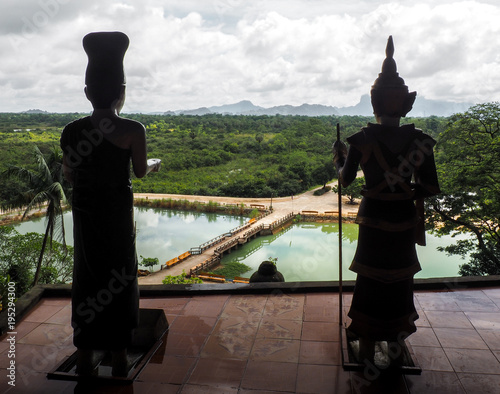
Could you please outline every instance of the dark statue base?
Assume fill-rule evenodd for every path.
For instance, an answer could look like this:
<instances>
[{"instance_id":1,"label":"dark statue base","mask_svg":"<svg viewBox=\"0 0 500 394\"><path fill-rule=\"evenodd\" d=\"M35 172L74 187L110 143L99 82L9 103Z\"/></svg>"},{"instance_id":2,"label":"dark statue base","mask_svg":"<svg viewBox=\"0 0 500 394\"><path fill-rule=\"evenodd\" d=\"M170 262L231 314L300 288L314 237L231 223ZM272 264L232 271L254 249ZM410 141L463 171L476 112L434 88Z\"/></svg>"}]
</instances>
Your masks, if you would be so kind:
<instances>
[{"instance_id":1,"label":"dark statue base","mask_svg":"<svg viewBox=\"0 0 500 394\"><path fill-rule=\"evenodd\" d=\"M133 336L132 344L128 349L127 359L128 357L129 371L127 377L114 377L111 373L111 356L110 352L104 351L96 351L96 357L98 361L98 366L95 375L87 376L80 376L76 374L77 351L64 360L50 372L46 375L49 379L79 381L80 380L87 382L119 384L129 384L133 382L151 359L160 346L166 342L166 336L168 328L168 322L163 310L155 309L139 309L139 327L135 329Z\"/></svg>"},{"instance_id":2,"label":"dark statue base","mask_svg":"<svg viewBox=\"0 0 500 394\"><path fill-rule=\"evenodd\" d=\"M386 341L376 341L375 350L374 362L368 362L366 363L359 359L359 338L357 337L345 327L341 327L341 336L342 358L343 369L350 371L364 371L368 370L375 375L386 373L391 373L411 375L420 375L422 371L417 362L410 344L405 341L401 347L402 355L399 363L391 362L390 350Z\"/></svg>"}]
</instances>

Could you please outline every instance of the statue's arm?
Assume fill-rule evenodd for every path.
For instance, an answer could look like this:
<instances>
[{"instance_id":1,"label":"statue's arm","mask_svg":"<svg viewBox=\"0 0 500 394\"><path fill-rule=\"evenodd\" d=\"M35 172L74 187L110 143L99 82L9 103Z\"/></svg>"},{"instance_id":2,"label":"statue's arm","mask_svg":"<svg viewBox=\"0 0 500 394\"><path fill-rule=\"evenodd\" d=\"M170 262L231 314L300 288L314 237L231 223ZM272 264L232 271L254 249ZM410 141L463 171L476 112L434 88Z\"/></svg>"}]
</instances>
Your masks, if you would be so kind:
<instances>
[{"instance_id":1,"label":"statue's arm","mask_svg":"<svg viewBox=\"0 0 500 394\"><path fill-rule=\"evenodd\" d=\"M427 152L423 161L421 165L416 168L414 175L415 181L416 199L423 198L433 196L441 193L438 180L436 167L434 157L432 150Z\"/></svg>"},{"instance_id":2,"label":"statue's arm","mask_svg":"<svg viewBox=\"0 0 500 394\"><path fill-rule=\"evenodd\" d=\"M362 154L356 147L351 145L348 150L344 143L340 142L339 144L335 143L333 148L334 152L334 164L337 170L342 186L347 187L353 182L357 175L359 164L361 160Z\"/></svg>"},{"instance_id":3,"label":"statue's arm","mask_svg":"<svg viewBox=\"0 0 500 394\"><path fill-rule=\"evenodd\" d=\"M135 124L135 130L133 130L132 139L131 149L132 153L132 164L135 176L141 178L151 172L156 172L160 170L161 160L157 159L147 159L146 138L144 126L140 124Z\"/></svg>"},{"instance_id":4,"label":"statue's arm","mask_svg":"<svg viewBox=\"0 0 500 394\"><path fill-rule=\"evenodd\" d=\"M66 180L71 184L73 184L74 179L73 178L73 171L68 162L68 159L66 153L63 152L63 164L62 168L63 170L63 174Z\"/></svg>"}]
</instances>

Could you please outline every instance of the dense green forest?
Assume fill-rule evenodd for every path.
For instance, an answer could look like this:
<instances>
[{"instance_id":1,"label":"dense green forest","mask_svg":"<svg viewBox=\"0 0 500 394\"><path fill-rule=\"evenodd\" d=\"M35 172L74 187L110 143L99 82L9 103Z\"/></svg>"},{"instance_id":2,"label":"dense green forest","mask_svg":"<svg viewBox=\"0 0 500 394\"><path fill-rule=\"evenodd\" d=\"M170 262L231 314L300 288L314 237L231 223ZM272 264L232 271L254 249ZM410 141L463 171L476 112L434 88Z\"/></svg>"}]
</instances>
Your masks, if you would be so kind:
<instances>
[{"instance_id":1,"label":"dense green forest","mask_svg":"<svg viewBox=\"0 0 500 394\"><path fill-rule=\"evenodd\" d=\"M340 122L342 139L352 135L373 118L346 116L341 117L271 116L238 116L218 115L190 116L186 115L168 116L134 114L124 116L143 122L147 131L148 157L162 159L162 170L145 178L133 180L134 192L247 197L262 197L296 195L318 185L323 185L335 177L331 149L335 134L336 124ZM59 144L59 136L65 124L85 115L75 113L71 114L0 114L0 173L10 165L30 166L33 161L33 144L37 145L42 152L47 152ZM426 118L406 119L434 135L438 135L447 121L443 118ZM0 179L0 200L7 202L19 188L19 184L12 180Z\"/></svg>"},{"instance_id":2,"label":"dense green forest","mask_svg":"<svg viewBox=\"0 0 500 394\"><path fill-rule=\"evenodd\" d=\"M323 185L335 178L331 150L337 123L341 124L341 136L343 140L375 119L361 116L323 117L289 116L169 115L149 115L135 114L124 116L143 122L147 131L148 157L163 159L162 170L141 179L133 179L134 191L141 192L248 197L284 196L298 194L314 187ZM486 103L471 107L468 111L448 117L406 118L403 123L413 123L436 139L435 157L442 194L426 201L427 229L439 234L467 234L468 237L446 248L447 253L458 254L468 258L459 271L463 275L500 275L500 103ZM44 162L50 177L35 185L43 190L59 184L61 192L66 187L60 177L60 159L59 138L64 125L85 115L76 113L66 114L16 114L0 113L0 202L2 206L21 201L18 197L24 193L28 196L28 185L18 177L5 177L6 170L14 165L36 172ZM12 256L24 256L16 247L24 244L16 233L0 233L6 255L0 261L0 279L8 274L13 278L27 270L21 269L19 260L9 262ZM41 260L40 282L53 281L54 272L62 272L58 260ZM43 246L43 241L39 236L36 242ZM58 197L54 201L57 210Z\"/></svg>"}]
</instances>

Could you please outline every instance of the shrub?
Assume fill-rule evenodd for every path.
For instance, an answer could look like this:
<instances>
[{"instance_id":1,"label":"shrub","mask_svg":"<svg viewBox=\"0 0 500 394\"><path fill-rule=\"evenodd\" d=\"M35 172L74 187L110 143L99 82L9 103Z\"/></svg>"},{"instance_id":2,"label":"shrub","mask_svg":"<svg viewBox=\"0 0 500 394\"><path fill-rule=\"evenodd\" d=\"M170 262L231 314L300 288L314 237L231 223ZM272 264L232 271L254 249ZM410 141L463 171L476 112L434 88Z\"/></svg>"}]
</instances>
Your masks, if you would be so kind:
<instances>
[{"instance_id":1,"label":"shrub","mask_svg":"<svg viewBox=\"0 0 500 394\"><path fill-rule=\"evenodd\" d=\"M199 283L203 283L203 282L200 278L194 277L188 278L184 270L180 275L176 276L172 276L170 275L165 277L162 281L163 284L188 284Z\"/></svg>"},{"instance_id":2,"label":"shrub","mask_svg":"<svg viewBox=\"0 0 500 394\"><path fill-rule=\"evenodd\" d=\"M260 211L259 210L255 208L256 209L253 209L250 213L250 218L256 218L260 215Z\"/></svg>"},{"instance_id":3,"label":"shrub","mask_svg":"<svg viewBox=\"0 0 500 394\"><path fill-rule=\"evenodd\" d=\"M224 276L231 279L235 277L235 276L239 276L251 270L251 267L239 262L230 262L221 267L209 273L211 273Z\"/></svg>"},{"instance_id":4,"label":"shrub","mask_svg":"<svg viewBox=\"0 0 500 394\"><path fill-rule=\"evenodd\" d=\"M325 187L315 190L313 194L315 196L320 196L330 191L331 190L331 186L325 186Z\"/></svg>"}]
</instances>

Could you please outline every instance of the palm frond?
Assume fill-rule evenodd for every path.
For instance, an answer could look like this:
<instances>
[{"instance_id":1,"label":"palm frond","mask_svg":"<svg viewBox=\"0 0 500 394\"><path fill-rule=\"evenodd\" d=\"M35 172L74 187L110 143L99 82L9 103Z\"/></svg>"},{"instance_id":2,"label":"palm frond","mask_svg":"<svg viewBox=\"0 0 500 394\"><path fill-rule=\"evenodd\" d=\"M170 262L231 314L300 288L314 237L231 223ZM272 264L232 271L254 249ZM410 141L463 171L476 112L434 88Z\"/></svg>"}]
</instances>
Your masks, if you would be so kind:
<instances>
[{"instance_id":1,"label":"palm frond","mask_svg":"<svg viewBox=\"0 0 500 394\"><path fill-rule=\"evenodd\" d=\"M50 202L50 193L46 190L42 190L37 193L31 198L26 207L23 216L23 220L28 214L28 213L34 209L42 207L45 203ZM50 214L48 208L47 209L47 216Z\"/></svg>"},{"instance_id":2,"label":"palm frond","mask_svg":"<svg viewBox=\"0 0 500 394\"><path fill-rule=\"evenodd\" d=\"M66 249L66 242L65 237L66 233L65 228L63 212L60 206L55 213L55 215L52 221L53 222L53 226L51 230L51 239L57 240L57 241L61 242L64 248Z\"/></svg>"},{"instance_id":3,"label":"palm frond","mask_svg":"<svg viewBox=\"0 0 500 394\"><path fill-rule=\"evenodd\" d=\"M53 199L58 201L58 206L61 206L61 200L63 204L67 204L68 200L63 186L60 182L57 181L53 183L47 188L48 193L49 192Z\"/></svg>"},{"instance_id":4,"label":"palm frond","mask_svg":"<svg viewBox=\"0 0 500 394\"><path fill-rule=\"evenodd\" d=\"M19 208L24 208L23 220L34 208L45 207L46 229L43 244L37 266L35 277L34 284L38 281L41 265L43 261L43 255L45 251L46 242L48 241L51 247L55 234L61 240L66 248L64 223L63 216L63 207L68 201L67 194L72 192L68 188L66 192L62 168L62 153L55 145L47 158L42 153L36 144L34 150L34 160L36 164L36 170L31 170L16 166L9 166L1 175L8 177L15 177L26 184L26 189L20 193L17 197L8 203L12 208L14 204Z\"/></svg>"},{"instance_id":5,"label":"palm frond","mask_svg":"<svg viewBox=\"0 0 500 394\"><path fill-rule=\"evenodd\" d=\"M34 148L35 152L35 159L40 174L47 183L52 183L53 181L51 172L48 164L44 156L36 144Z\"/></svg>"},{"instance_id":6,"label":"palm frond","mask_svg":"<svg viewBox=\"0 0 500 394\"><path fill-rule=\"evenodd\" d=\"M23 181L30 185L39 184L41 180L38 174L31 170L22 167L10 165L2 173L2 177L9 178L15 177L22 181Z\"/></svg>"}]
</instances>

